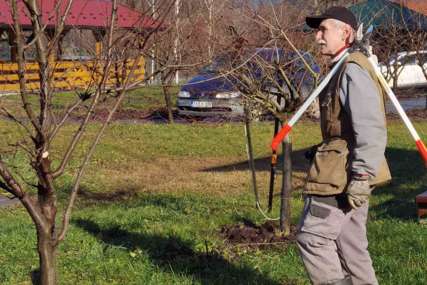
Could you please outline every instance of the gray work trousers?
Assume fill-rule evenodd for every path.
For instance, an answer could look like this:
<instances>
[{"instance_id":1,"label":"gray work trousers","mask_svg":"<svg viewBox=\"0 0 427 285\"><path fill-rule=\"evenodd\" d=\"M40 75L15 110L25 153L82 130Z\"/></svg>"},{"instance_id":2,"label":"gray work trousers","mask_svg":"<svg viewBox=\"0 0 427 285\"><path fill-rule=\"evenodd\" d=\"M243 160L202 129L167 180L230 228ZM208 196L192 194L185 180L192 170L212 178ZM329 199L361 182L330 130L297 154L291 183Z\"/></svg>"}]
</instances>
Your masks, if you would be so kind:
<instances>
[{"instance_id":1,"label":"gray work trousers","mask_svg":"<svg viewBox=\"0 0 427 285\"><path fill-rule=\"evenodd\" d=\"M306 197L302 218L298 229L297 238L297 242L303 262L310 278L312 284L332 284L339 280L350 277L353 285L374 285L378 284L368 250L368 242L366 234L366 226L368 210L368 203L355 210L344 211L339 208L317 201L310 195Z\"/></svg>"}]
</instances>

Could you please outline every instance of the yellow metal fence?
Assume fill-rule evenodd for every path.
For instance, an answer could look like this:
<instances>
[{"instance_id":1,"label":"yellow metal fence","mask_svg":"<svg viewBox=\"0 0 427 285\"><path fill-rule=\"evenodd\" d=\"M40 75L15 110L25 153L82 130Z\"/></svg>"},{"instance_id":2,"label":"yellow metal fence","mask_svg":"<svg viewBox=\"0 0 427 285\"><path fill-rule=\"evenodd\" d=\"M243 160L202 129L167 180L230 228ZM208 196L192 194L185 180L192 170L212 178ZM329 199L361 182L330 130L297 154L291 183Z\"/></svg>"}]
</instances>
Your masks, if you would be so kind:
<instances>
[{"instance_id":1,"label":"yellow metal fence","mask_svg":"<svg viewBox=\"0 0 427 285\"><path fill-rule=\"evenodd\" d=\"M84 89L99 82L104 64L103 62L89 61L58 61L53 64L53 87L56 91L75 90ZM145 71L144 67L145 63L143 58L129 60L125 63L121 62L113 64L110 70L110 75L107 83L110 87L114 87L124 78L129 77L129 82L141 82L144 78ZM0 63L0 93L14 93L20 91L18 73L18 67L17 63L9 63ZM36 91L40 89L39 76L39 67L37 63L26 63L25 70L26 86L27 90ZM128 75L133 68L132 76Z\"/></svg>"}]
</instances>

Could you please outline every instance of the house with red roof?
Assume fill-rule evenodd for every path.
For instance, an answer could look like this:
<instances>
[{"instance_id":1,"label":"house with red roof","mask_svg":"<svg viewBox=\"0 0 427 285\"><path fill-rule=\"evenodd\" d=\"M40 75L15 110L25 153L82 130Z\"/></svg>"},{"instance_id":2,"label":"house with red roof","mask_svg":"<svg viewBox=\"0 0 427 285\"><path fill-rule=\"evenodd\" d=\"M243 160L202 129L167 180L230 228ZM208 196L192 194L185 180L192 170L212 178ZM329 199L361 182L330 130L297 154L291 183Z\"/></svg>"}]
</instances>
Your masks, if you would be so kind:
<instances>
[{"instance_id":1,"label":"house with red roof","mask_svg":"<svg viewBox=\"0 0 427 285\"><path fill-rule=\"evenodd\" d=\"M90 68L94 68L91 59L95 59L101 53L103 38L111 23L112 1L104 0L74 0L65 20L64 33L59 49L55 56L59 72L55 74L55 84L58 89L71 89L75 86L83 88L90 79L91 73ZM12 8L9 0L0 0L0 93L11 92L19 90L17 71L15 37L13 26ZM159 29L160 23L145 15L124 5L118 4L116 24L119 30L140 33ZM49 35L49 30L53 32L59 21L65 13L68 1L52 0L38 0L42 24L44 24ZM19 23L22 28L25 39L28 43L34 37L29 13L22 0L17 0ZM26 72L32 79L27 80L30 89L38 89L37 82L38 66L34 63L35 53L34 45L26 49L25 56L27 61ZM144 77L144 62L143 58L134 73L138 80ZM30 86L34 80L34 87ZM78 42L77 38L82 40Z\"/></svg>"}]
</instances>

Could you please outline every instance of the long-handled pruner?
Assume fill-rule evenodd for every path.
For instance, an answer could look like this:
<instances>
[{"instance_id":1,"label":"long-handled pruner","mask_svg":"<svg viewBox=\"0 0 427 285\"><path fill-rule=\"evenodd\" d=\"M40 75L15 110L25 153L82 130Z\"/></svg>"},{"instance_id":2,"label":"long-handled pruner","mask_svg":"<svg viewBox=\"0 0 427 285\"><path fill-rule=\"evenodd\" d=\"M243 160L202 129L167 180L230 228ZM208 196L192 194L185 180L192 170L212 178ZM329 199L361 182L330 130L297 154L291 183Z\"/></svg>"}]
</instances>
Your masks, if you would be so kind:
<instances>
[{"instance_id":1,"label":"long-handled pruner","mask_svg":"<svg viewBox=\"0 0 427 285\"><path fill-rule=\"evenodd\" d=\"M368 58L375 71L378 78L383 88L392 102L398 113L402 119L404 123L408 129L416 144L418 150L424 161L426 168L427 166L427 149L423 142L420 138L418 134L396 97L394 93L387 83L384 77L381 73L377 67L375 62L374 62L372 56L368 57Z\"/></svg>"},{"instance_id":2,"label":"long-handled pruner","mask_svg":"<svg viewBox=\"0 0 427 285\"><path fill-rule=\"evenodd\" d=\"M426 168L427 166L427 149L401 106L394 93L388 85L382 74L381 74L369 53L369 37L372 33L372 26L368 28L368 30L364 37L358 37L360 38L357 43L357 48L361 49L366 54L367 54L370 61L382 86L392 102L415 141L417 148L424 161ZM284 125L280 131L274 138L271 144L273 154L276 153L278 147L281 142L288 134L292 129L293 125L297 122L310 105L325 87L342 64L348 55L347 51L322 82L307 99L298 111L294 115L287 124ZM361 33L363 26L361 26L357 34Z\"/></svg>"},{"instance_id":3,"label":"long-handled pruner","mask_svg":"<svg viewBox=\"0 0 427 285\"><path fill-rule=\"evenodd\" d=\"M416 144L416 146L420 154L424 161L426 168L427 166L427 151L426 147L423 142L420 138L418 134L396 97L394 93L387 83L384 77L377 66L376 62L373 59L370 47L369 40L373 30L371 25L364 36L360 36L362 39L358 43L358 47L368 58L373 68L380 83L395 107L403 121L405 125L408 129Z\"/></svg>"},{"instance_id":4,"label":"long-handled pruner","mask_svg":"<svg viewBox=\"0 0 427 285\"><path fill-rule=\"evenodd\" d=\"M301 107L281 129L274 138L271 144L271 147L273 151L273 154L275 154L279 145L285 137L289 134L292 129L293 125L298 121L307 109L312 103L319 95L323 89L324 89L331 79L339 69L349 54L347 50L345 53L323 80L319 85L305 101Z\"/></svg>"}]
</instances>

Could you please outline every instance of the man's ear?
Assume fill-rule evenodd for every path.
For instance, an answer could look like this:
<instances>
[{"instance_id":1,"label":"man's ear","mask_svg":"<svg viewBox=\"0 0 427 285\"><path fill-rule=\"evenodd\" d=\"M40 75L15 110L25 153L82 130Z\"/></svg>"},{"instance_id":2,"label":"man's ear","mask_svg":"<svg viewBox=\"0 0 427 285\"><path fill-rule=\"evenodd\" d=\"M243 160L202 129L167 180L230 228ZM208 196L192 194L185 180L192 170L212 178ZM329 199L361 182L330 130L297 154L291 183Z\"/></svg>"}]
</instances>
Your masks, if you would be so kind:
<instances>
[{"instance_id":1,"label":"man's ear","mask_svg":"<svg viewBox=\"0 0 427 285\"><path fill-rule=\"evenodd\" d=\"M342 40L345 41L349 39L351 35L351 29L349 27L345 26L342 30Z\"/></svg>"}]
</instances>

